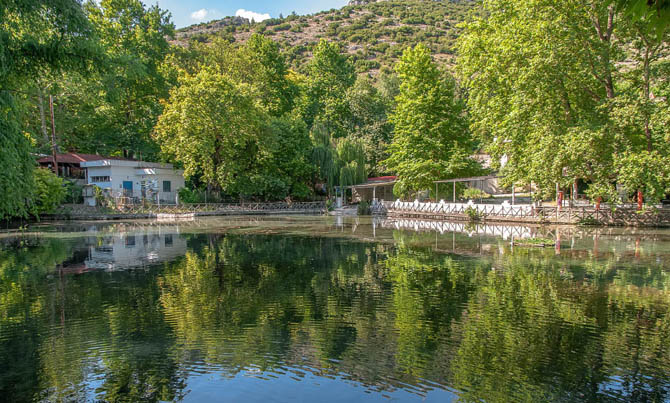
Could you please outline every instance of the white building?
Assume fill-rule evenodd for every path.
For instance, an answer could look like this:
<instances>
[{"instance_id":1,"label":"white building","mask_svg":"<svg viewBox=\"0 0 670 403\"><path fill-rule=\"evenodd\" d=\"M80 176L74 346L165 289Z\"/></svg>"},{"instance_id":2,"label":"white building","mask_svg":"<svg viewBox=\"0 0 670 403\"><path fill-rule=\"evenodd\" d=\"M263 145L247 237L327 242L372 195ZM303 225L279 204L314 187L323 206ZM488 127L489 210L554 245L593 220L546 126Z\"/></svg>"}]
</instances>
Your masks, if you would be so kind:
<instances>
[{"instance_id":1,"label":"white building","mask_svg":"<svg viewBox=\"0 0 670 403\"><path fill-rule=\"evenodd\" d=\"M185 186L183 171L174 169L172 164L154 163L150 162L114 159L100 159L102 160L82 162L81 167L86 169L86 176L87 184L97 186L105 191L110 197L125 197L137 200L148 199L159 203L173 204L177 202L177 192ZM89 205L95 205L95 197L86 197L85 203Z\"/></svg>"},{"instance_id":2,"label":"white building","mask_svg":"<svg viewBox=\"0 0 670 403\"><path fill-rule=\"evenodd\" d=\"M102 233L96 237L95 246L89 246L89 255L84 263L87 270L100 270L111 271L141 268L154 264L173 261L186 253L187 246L186 238L181 235L178 227L142 227L125 232L122 228L118 232L108 233Z\"/></svg>"}]
</instances>

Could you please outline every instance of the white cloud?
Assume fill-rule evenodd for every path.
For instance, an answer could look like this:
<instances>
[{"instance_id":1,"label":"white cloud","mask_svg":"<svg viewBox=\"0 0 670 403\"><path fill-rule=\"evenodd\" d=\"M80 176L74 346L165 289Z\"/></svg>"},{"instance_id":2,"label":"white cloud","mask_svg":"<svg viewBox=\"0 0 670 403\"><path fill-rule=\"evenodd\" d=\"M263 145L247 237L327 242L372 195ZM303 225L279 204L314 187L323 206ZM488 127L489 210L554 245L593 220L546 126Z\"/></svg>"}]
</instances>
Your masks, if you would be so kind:
<instances>
[{"instance_id":1,"label":"white cloud","mask_svg":"<svg viewBox=\"0 0 670 403\"><path fill-rule=\"evenodd\" d=\"M240 9L236 11L236 16L246 18L249 20L254 20L252 21L258 22L269 19L272 17L267 13L262 14L251 11L249 11L244 9Z\"/></svg>"},{"instance_id":2,"label":"white cloud","mask_svg":"<svg viewBox=\"0 0 670 403\"><path fill-rule=\"evenodd\" d=\"M206 9L202 9L198 10L191 13L191 18L194 20L200 21L205 19L210 13L210 11Z\"/></svg>"}]
</instances>

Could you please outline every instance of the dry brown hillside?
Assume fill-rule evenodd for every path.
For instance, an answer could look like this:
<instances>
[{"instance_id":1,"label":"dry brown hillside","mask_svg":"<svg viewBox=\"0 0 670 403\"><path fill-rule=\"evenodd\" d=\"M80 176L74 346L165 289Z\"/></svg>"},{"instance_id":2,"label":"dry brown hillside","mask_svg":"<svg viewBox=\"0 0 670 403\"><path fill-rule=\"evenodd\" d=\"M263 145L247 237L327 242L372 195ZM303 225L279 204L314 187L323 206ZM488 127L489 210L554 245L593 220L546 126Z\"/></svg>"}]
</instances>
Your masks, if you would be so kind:
<instances>
[{"instance_id":1,"label":"dry brown hillside","mask_svg":"<svg viewBox=\"0 0 670 403\"><path fill-rule=\"evenodd\" d=\"M375 73L385 66L390 66L401 54L406 47L424 43L432 49L436 59L448 65L453 64L455 40L459 33L458 25L468 13L476 11L476 2L466 0L443 1L412 0L406 1L353 2L343 8L329 10L312 15L300 16L294 14L257 23L238 17L228 17L224 19L187 27L177 31L175 42L186 47L191 41L208 42L217 36L235 42L244 42L252 33L259 32L278 41L293 67L299 69L310 56L313 45L322 38L338 42L346 52L350 54L358 72Z\"/></svg>"}]
</instances>

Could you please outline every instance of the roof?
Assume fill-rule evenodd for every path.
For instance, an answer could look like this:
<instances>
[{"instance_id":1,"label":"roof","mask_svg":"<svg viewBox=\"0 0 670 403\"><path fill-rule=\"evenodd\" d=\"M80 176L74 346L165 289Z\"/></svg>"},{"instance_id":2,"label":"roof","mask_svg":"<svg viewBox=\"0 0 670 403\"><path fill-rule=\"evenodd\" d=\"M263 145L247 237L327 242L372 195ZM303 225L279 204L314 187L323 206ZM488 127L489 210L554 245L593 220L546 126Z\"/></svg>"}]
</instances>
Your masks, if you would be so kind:
<instances>
[{"instance_id":1,"label":"roof","mask_svg":"<svg viewBox=\"0 0 670 403\"><path fill-rule=\"evenodd\" d=\"M71 153L65 153L63 154L57 154L56 159L58 163L63 163L78 164L84 162L96 161L105 160L120 160L133 161L125 158L118 157L114 157L104 156L93 154ZM53 156L46 156L37 160L38 163L53 163Z\"/></svg>"},{"instance_id":2,"label":"roof","mask_svg":"<svg viewBox=\"0 0 670 403\"><path fill-rule=\"evenodd\" d=\"M466 182L479 181L499 178L499 176L495 175L489 175L487 176L468 177L462 178L458 178L443 180L434 181L434 183L447 183Z\"/></svg>"},{"instance_id":3,"label":"roof","mask_svg":"<svg viewBox=\"0 0 670 403\"><path fill-rule=\"evenodd\" d=\"M380 177L367 178L367 183L380 182L386 182L393 181L397 180L397 176L384 176Z\"/></svg>"},{"instance_id":4,"label":"roof","mask_svg":"<svg viewBox=\"0 0 670 403\"><path fill-rule=\"evenodd\" d=\"M397 180L397 176L385 176L383 177L379 177L369 178L365 183L356 185L348 186L345 188L355 188L359 189L364 188L370 188L386 186L394 185Z\"/></svg>"}]
</instances>

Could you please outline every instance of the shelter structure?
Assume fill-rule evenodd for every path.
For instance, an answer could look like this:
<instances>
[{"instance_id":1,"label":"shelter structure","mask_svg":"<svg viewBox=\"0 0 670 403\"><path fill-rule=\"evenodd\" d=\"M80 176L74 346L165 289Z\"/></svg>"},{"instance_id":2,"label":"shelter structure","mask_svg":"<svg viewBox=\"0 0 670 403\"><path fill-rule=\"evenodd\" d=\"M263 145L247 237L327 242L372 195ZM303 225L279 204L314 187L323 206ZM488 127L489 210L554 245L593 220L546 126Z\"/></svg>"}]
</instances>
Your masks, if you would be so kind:
<instances>
[{"instance_id":1,"label":"shelter structure","mask_svg":"<svg viewBox=\"0 0 670 403\"><path fill-rule=\"evenodd\" d=\"M456 183L467 183L468 187L476 188L490 194L496 194L501 192L498 183L498 176L494 175L489 175L487 176L483 176L459 178L448 179L444 180L434 181L436 200L439 200L439 196L438 192L439 188L439 184L452 184L453 186L452 195L454 204L456 201Z\"/></svg>"},{"instance_id":2,"label":"shelter structure","mask_svg":"<svg viewBox=\"0 0 670 403\"><path fill-rule=\"evenodd\" d=\"M352 201L357 202L366 201L370 202L374 200L381 201L394 201L396 198L393 192L393 188L397 180L397 176L385 176L379 177L369 178L365 183L346 187L352 191Z\"/></svg>"}]
</instances>

